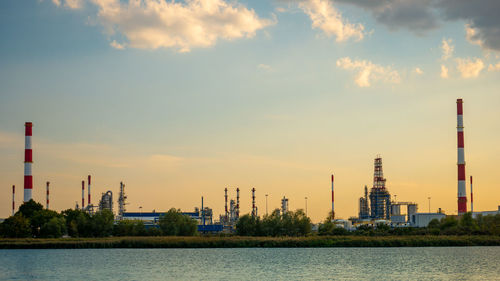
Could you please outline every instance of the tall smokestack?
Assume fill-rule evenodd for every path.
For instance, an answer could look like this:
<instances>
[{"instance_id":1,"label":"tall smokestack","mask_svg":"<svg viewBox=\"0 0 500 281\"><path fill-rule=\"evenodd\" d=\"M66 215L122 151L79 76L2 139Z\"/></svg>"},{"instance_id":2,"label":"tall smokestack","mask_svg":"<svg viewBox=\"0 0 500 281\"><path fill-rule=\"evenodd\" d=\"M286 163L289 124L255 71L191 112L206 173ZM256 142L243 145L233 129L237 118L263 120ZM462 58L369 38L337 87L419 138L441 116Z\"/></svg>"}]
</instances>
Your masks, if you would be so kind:
<instances>
[{"instance_id":1,"label":"tall smokestack","mask_svg":"<svg viewBox=\"0 0 500 281\"><path fill-rule=\"evenodd\" d=\"M227 188L225 188L224 192L225 190L225 220L227 223L228 219L228 201Z\"/></svg>"},{"instance_id":2,"label":"tall smokestack","mask_svg":"<svg viewBox=\"0 0 500 281\"><path fill-rule=\"evenodd\" d=\"M334 176L332 173L331 178L331 192L332 208L332 221L333 221L335 217L334 204Z\"/></svg>"},{"instance_id":3,"label":"tall smokestack","mask_svg":"<svg viewBox=\"0 0 500 281\"><path fill-rule=\"evenodd\" d=\"M88 203L86 204L90 205L91 203L91 175L88 175Z\"/></svg>"},{"instance_id":4,"label":"tall smokestack","mask_svg":"<svg viewBox=\"0 0 500 281\"><path fill-rule=\"evenodd\" d=\"M252 216L254 216L255 218L256 214L255 199L255 188L252 188Z\"/></svg>"},{"instance_id":5,"label":"tall smokestack","mask_svg":"<svg viewBox=\"0 0 500 281\"><path fill-rule=\"evenodd\" d=\"M82 180L82 202L81 209L83 210L85 205L84 204L84 190L85 182L86 181Z\"/></svg>"},{"instance_id":6,"label":"tall smokestack","mask_svg":"<svg viewBox=\"0 0 500 281\"><path fill-rule=\"evenodd\" d=\"M463 99L457 99L457 143L458 145L457 150L458 182L458 215L461 215L467 212L466 184L465 164L464 147L464 137L463 114Z\"/></svg>"},{"instance_id":7,"label":"tall smokestack","mask_svg":"<svg viewBox=\"0 0 500 281\"><path fill-rule=\"evenodd\" d=\"M50 182L47 181L46 184L46 209L49 209L49 186Z\"/></svg>"},{"instance_id":8,"label":"tall smokestack","mask_svg":"<svg viewBox=\"0 0 500 281\"><path fill-rule=\"evenodd\" d=\"M33 161L32 156L32 122L25 122L25 150L24 173L24 202L27 202L32 199L33 178L32 175L32 165Z\"/></svg>"},{"instance_id":9,"label":"tall smokestack","mask_svg":"<svg viewBox=\"0 0 500 281\"><path fill-rule=\"evenodd\" d=\"M470 176L470 180L471 196L471 212L473 215L473 178L474 177Z\"/></svg>"},{"instance_id":10,"label":"tall smokestack","mask_svg":"<svg viewBox=\"0 0 500 281\"><path fill-rule=\"evenodd\" d=\"M236 189L237 193L237 197L236 208L236 219L239 219L239 214L240 210L239 205L240 207L239 202L239 197L240 199L239 192L239 188Z\"/></svg>"},{"instance_id":11,"label":"tall smokestack","mask_svg":"<svg viewBox=\"0 0 500 281\"><path fill-rule=\"evenodd\" d=\"M13 185L12 188L12 216L14 216L15 212L15 185Z\"/></svg>"}]
</instances>

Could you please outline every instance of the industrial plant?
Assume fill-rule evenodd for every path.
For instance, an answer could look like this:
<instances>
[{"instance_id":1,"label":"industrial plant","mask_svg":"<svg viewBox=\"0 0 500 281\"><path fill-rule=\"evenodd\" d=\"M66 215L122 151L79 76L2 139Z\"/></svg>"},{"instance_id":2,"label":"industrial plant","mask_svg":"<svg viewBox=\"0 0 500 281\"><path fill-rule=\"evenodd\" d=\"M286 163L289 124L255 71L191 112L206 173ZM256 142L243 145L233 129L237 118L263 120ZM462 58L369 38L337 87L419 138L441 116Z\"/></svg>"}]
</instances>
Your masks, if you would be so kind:
<instances>
[{"instance_id":1,"label":"industrial plant","mask_svg":"<svg viewBox=\"0 0 500 281\"><path fill-rule=\"evenodd\" d=\"M358 201L358 216L349 218L349 220L338 219L335 215L335 203L334 174L331 175L331 220L337 225L351 230L363 225L376 226L381 223L394 227L426 227L432 219L443 219L447 215L439 208L437 212L424 212L420 212L417 204L412 200L397 201L396 196L392 197L383 171L382 156L377 156L374 161L373 185L369 188L365 184ZM102 193L97 204L92 203L91 190L91 175L87 175L87 182L81 181L81 201L75 201L75 208L86 212L91 215L103 210L110 210L115 216L115 221L126 220L142 220L147 227L157 227L160 217L166 213L154 211L149 212L127 212L128 198L125 192L125 184L120 181L118 195L114 197L112 189ZM196 206L192 212L183 211L182 214L186 215L197 221L199 232L233 232L240 217L240 188L224 188L224 213L216 217L213 212L212 208L205 206L202 197L200 207ZM463 99L457 99L457 170L458 179L457 184L458 194L457 203L459 216L467 212L466 178L465 169L463 110ZM32 199L33 179L32 171L33 161L32 142L33 122L25 122L25 131L24 176L24 203ZM251 192L252 203L250 216L255 217L259 216L256 200L256 189L252 187ZM499 214L500 210L488 212L473 212L472 176L470 176L471 199L471 211L474 218L479 214ZM283 196L279 210L283 214L289 213L289 199ZM12 185L12 214L14 215L16 209L15 202L15 186ZM50 183L46 181L46 208L49 209L49 189ZM115 197L117 201L117 209L115 214L114 205ZM85 196L85 186L87 186L87 196ZM266 195L266 214L267 212L267 193Z\"/></svg>"}]
</instances>

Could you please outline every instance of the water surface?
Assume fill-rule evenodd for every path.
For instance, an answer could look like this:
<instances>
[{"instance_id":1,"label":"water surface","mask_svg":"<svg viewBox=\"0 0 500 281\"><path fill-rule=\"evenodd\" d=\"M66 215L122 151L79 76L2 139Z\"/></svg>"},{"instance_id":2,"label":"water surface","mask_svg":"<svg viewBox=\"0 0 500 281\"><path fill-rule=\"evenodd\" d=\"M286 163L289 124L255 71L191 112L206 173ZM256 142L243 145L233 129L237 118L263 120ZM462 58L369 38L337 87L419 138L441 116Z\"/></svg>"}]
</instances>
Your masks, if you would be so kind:
<instances>
[{"instance_id":1,"label":"water surface","mask_svg":"<svg viewBox=\"0 0 500 281\"><path fill-rule=\"evenodd\" d=\"M266 248L210 249L65 249L43 250L0 250L0 280L326 280L330 279L347 280L500 280L500 247L440 247L436 248Z\"/></svg>"}]
</instances>

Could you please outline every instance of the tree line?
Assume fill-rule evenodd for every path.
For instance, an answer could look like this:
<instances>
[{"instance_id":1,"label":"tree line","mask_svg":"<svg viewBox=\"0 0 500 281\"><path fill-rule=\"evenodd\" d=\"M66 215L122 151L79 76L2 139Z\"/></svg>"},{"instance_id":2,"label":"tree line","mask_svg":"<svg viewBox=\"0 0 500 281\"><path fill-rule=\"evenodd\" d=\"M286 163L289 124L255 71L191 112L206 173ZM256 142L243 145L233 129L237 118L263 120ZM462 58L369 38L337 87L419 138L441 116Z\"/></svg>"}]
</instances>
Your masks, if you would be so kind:
<instances>
[{"instance_id":1,"label":"tree line","mask_svg":"<svg viewBox=\"0 0 500 281\"><path fill-rule=\"evenodd\" d=\"M163 235L167 236L171 235L190 236L197 234L197 222L188 216L173 208L159 219L158 226L148 227L140 220L121 220L115 223L114 216L110 210L103 210L91 215L81 210L73 209L64 210L61 213L51 210L44 209L40 203L31 200L22 204L17 212L0 224L0 237L13 238L25 238L29 237L42 238L58 238L66 235L72 237L97 237L120 236L158 236Z\"/></svg>"},{"instance_id":2,"label":"tree line","mask_svg":"<svg viewBox=\"0 0 500 281\"><path fill-rule=\"evenodd\" d=\"M173 208L161 216L157 225L146 225L140 220L122 220L115 222L113 213L108 210L103 210L91 215L81 210L70 209L60 212L44 209L42 205L31 200L20 206L19 211L0 224L0 237L19 238L31 237L50 238L58 238L66 235L72 237L142 236L190 236L197 235L197 221ZM356 230L349 231L333 223L330 215L318 227L317 232L312 230L311 220L306 216L303 210L290 211L283 214L277 208L270 215L266 215L261 218L247 214L240 217L235 226L235 234L241 236L270 236L274 237L287 236L308 236L312 235L329 236L348 235L363 236L440 235L500 235L500 215L479 216L472 218L472 213L467 213L459 217L448 216L440 220L433 219L426 228L415 228L411 227L393 228L385 224L379 224L375 226L364 225L358 226Z\"/></svg>"},{"instance_id":3,"label":"tree line","mask_svg":"<svg viewBox=\"0 0 500 281\"><path fill-rule=\"evenodd\" d=\"M252 216L248 214L240 217L236 224L236 234L242 236L305 236L311 234L312 228L311 220L306 216L303 210L291 211L282 214L278 208L269 215L264 215L263 218Z\"/></svg>"}]
</instances>

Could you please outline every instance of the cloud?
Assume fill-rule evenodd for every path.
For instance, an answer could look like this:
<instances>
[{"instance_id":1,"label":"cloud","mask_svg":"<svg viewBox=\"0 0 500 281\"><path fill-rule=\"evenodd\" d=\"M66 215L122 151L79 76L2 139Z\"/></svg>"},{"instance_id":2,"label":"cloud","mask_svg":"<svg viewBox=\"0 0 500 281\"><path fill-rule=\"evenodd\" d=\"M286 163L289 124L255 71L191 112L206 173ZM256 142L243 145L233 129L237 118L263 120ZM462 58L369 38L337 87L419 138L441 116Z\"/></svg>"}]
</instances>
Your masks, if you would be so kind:
<instances>
[{"instance_id":1,"label":"cloud","mask_svg":"<svg viewBox=\"0 0 500 281\"><path fill-rule=\"evenodd\" d=\"M418 67L415 68L415 73L419 74L417 75L422 75L424 72Z\"/></svg>"},{"instance_id":2,"label":"cloud","mask_svg":"<svg viewBox=\"0 0 500 281\"><path fill-rule=\"evenodd\" d=\"M184 160L184 158L166 154L155 154L150 156L147 160L148 164L159 167L170 167L177 166L182 164Z\"/></svg>"},{"instance_id":3,"label":"cloud","mask_svg":"<svg viewBox=\"0 0 500 281\"><path fill-rule=\"evenodd\" d=\"M117 49L121 50L125 48L125 45L123 44L118 43L116 40L113 40L110 44L110 46L116 49Z\"/></svg>"},{"instance_id":4,"label":"cloud","mask_svg":"<svg viewBox=\"0 0 500 281\"><path fill-rule=\"evenodd\" d=\"M454 51L454 47L452 44L452 39L444 39L443 38L441 47L442 51L442 59L445 60L446 60L452 57Z\"/></svg>"},{"instance_id":5,"label":"cloud","mask_svg":"<svg viewBox=\"0 0 500 281\"><path fill-rule=\"evenodd\" d=\"M471 78L478 77L481 71L485 66L482 60L478 58L474 60L473 60L469 58L466 59L458 58L456 59L457 65L457 70L462 74L460 75L464 78Z\"/></svg>"},{"instance_id":6,"label":"cloud","mask_svg":"<svg viewBox=\"0 0 500 281\"><path fill-rule=\"evenodd\" d=\"M500 62L495 65L490 64L488 68L488 71L500 71Z\"/></svg>"},{"instance_id":7,"label":"cloud","mask_svg":"<svg viewBox=\"0 0 500 281\"><path fill-rule=\"evenodd\" d=\"M259 64L258 67L260 69L268 71L272 70L272 67L270 65L264 64Z\"/></svg>"},{"instance_id":8,"label":"cloud","mask_svg":"<svg viewBox=\"0 0 500 281\"><path fill-rule=\"evenodd\" d=\"M448 68L444 65L441 65L441 75L440 73L441 78L445 79L449 78L449 72Z\"/></svg>"},{"instance_id":9,"label":"cloud","mask_svg":"<svg viewBox=\"0 0 500 281\"><path fill-rule=\"evenodd\" d=\"M254 37L257 31L275 23L276 19L263 19L258 16L253 9L249 9L236 1L222 0L187 0L180 2L161 0L88 0L98 8L97 17L98 22L103 26L107 35L111 38L117 34L124 37L128 42L119 44L115 39L110 44L113 48L120 49L127 47L143 49L173 48L179 52L189 52L193 48L204 48L214 46L219 39L228 40ZM55 5L60 6L63 2L66 7L73 9L81 8L84 0L52 0Z\"/></svg>"},{"instance_id":10,"label":"cloud","mask_svg":"<svg viewBox=\"0 0 500 281\"><path fill-rule=\"evenodd\" d=\"M336 0L336 2L354 5L362 8L370 12L377 21L385 25L392 30L396 30L400 28L406 28L418 34L438 27L439 26L433 6L431 5L433 0Z\"/></svg>"},{"instance_id":11,"label":"cloud","mask_svg":"<svg viewBox=\"0 0 500 281\"><path fill-rule=\"evenodd\" d=\"M463 0L334 0L335 2L353 5L364 9L368 11L372 14L376 21L385 25L392 30L403 28L419 34L439 27L442 21L465 21L468 25L468 33L467 37L469 41L479 45L485 49L500 51L500 1L496 0L483 0L479 1Z\"/></svg>"},{"instance_id":12,"label":"cloud","mask_svg":"<svg viewBox=\"0 0 500 281\"><path fill-rule=\"evenodd\" d=\"M465 24L466 36L466 38L469 43L481 46L483 46L483 42L482 40L477 38L479 36L477 35L478 31L476 29L472 28L470 24Z\"/></svg>"},{"instance_id":13,"label":"cloud","mask_svg":"<svg viewBox=\"0 0 500 281\"><path fill-rule=\"evenodd\" d=\"M390 68L392 67L384 67L365 60L352 60L348 57L340 58L336 63L337 67L347 70L357 71L354 80L356 84L360 87L370 87L372 82L378 81L382 81L388 83L400 83L400 76L398 72Z\"/></svg>"},{"instance_id":14,"label":"cloud","mask_svg":"<svg viewBox=\"0 0 500 281\"><path fill-rule=\"evenodd\" d=\"M499 14L500 8L500 1L496 0L484 0L480 1L460 0L439 0L437 5L442 12L446 20L463 20L469 23L466 27L467 35L467 39L475 44L480 44L481 47L492 50L500 51L500 18Z\"/></svg>"},{"instance_id":15,"label":"cloud","mask_svg":"<svg viewBox=\"0 0 500 281\"><path fill-rule=\"evenodd\" d=\"M342 15L333 5L331 1L327 0L307 0L299 2L299 6L311 19L313 28L322 30L327 36L335 36L337 42L342 42L352 38L359 41L363 39L364 35L364 26L361 24L352 24L342 17Z\"/></svg>"},{"instance_id":16,"label":"cloud","mask_svg":"<svg viewBox=\"0 0 500 281\"><path fill-rule=\"evenodd\" d=\"M83 1L85 0L52 0L52 3L60 8L61 4L65 7L71 9L79 9L83 7Z\"/></svg>"}]
</instances>

